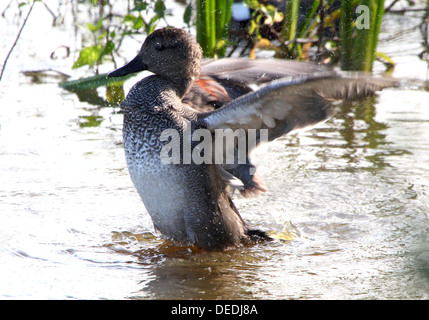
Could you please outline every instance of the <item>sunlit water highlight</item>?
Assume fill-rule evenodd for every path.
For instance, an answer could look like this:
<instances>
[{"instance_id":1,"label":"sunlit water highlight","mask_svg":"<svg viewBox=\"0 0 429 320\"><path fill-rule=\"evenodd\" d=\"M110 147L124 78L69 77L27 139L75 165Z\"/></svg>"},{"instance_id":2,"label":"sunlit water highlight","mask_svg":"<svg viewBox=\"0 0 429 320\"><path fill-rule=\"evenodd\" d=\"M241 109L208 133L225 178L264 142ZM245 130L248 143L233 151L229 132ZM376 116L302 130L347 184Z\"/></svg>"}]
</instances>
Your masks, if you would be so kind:
<instances>
[{"instance_id":1,"label":"sunlit water highlight","mask_svg":"<svg viewBox=\"0 0 429 320\"><path fill-rule=\"evenodd\" d=\"M0 262L0 298L12 299L298 299L427 299L429 291L428 213L429 209L429 94L425 90L389 89L378 95L374 110L369 103L346 107L338 116L314 130L283 138L261 147L253 156L270 191L258 198L248 199L235 195L236 203L244 218L253 225L293 239L260 244L219 253L198 252L194 249L173 247L154 233L151 221L129 179L123 155L121 129L122 117L115 108L102 108L79 101L76 95L60 89L53 78L36 85L18 71L58 66L59 62L46 62L47 47L38 49L36 27L47 28L29 20L29 27L24 33L0 86ZM398 42L390 41L384 47L398 63L396 75L425 79L426 64L414 57L421 50L419 32L415 30ZM420 17L390 17L385 28L390 33L392 28L419 22ZM8 39L14 39L15 30L3 26L5 19L0 19ZM98 118L98 125L90 126L87 121ZM2 53L8 49L9 42L2 44ZM72 64L63 61L65 71ZM404 47L410 49L403 55Z\"/></svg>"}]
</instances>

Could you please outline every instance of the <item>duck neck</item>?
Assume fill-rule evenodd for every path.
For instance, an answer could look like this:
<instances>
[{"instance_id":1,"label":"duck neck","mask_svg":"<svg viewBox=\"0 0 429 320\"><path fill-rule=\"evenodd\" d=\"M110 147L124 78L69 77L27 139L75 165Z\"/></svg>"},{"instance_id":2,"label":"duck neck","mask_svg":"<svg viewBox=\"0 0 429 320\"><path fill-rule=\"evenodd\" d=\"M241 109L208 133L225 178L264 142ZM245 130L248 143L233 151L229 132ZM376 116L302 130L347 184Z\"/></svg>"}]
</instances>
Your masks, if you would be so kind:
<instances>
[{"instance_id":1,"label":"duck neck","mask_svg":"<svg viewBox=\"0 0 429 320\"><path fill-rule=\"evenodd\" d=\"M190 76L185 76L182 74L175 76L169 76L169 80L177 95L181 100L188 91L189 91L192 86L195 79L194 77Z\"/></svg>"}]
</instances>

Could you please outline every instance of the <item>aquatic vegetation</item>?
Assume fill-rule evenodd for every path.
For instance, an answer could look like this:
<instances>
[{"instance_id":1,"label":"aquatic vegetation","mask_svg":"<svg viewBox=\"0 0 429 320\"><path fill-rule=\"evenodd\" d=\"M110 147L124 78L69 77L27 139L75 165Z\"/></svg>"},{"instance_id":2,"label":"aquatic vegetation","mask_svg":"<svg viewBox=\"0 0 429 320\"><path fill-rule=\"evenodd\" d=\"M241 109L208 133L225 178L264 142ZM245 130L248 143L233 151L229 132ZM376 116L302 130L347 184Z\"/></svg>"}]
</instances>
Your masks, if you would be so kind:
<instances>
[{"instance_id":1,"label":"aquatic vegetation","mask_svg":"<svg viewBox=\"0 0 429 320\"><path fill-rule=\"evenodd\" d=\"M384 0L373 0L357 1L341 0L341 7L341 67L345 70L356 70L371 71L373 63L375 58L379 32L384 11Z\"/></svg>"},{"instance_id":2,"label":"aquatic vegetation","mask_svg":"<svg viewBox=\"0 0 429 320\"><path fill-rule=\"evenodd\" d=\"M94 69L94 73L98 74L98 66L106 61L115 61L114 54L117 53L125 37L130 37L136 34L150 34L155 30L159 21L165 19L166 9L164 2L160 0L154 1L137 0L133 1L134 6L128 8L126 14L119 19L119 23L112 23L113 16L112 12L106 12L109 6L109 1L99 1L91 0L87 2L93 7L98 9L98 20L93 24L89 22L86 24L87 30L91 33L92 43L83 47L80 51L78 58L73 65L73 69L88 66ZM143 18L149 13L149 18Z\"/></svg>"},{"instance_id":3,"label":"aquatic vegetation","mask_svg":"<svg viewBox=\"0 0 429 320\"><path fill-rule=\"evenodd\" d=\"M273 50L277 58L324 61L326 63L334 63L340 59L344 69L370 70L374 59L380 26L384 11L384 1L374 0L359 1L319 0L307 3L297 0L286 0L283 7L277 7L254 0L246 0L242 3L249 8L251 15L238 31L247 42L240 55L246 54L246 48L250 49L247 54L253 58L256 49ZM90 5L97 7L99 13L94 23L87 23L87 29L92 35L93 43L83 47L73 68L88 66L98 73L98 65L104 62L114 61L124 38L139 34L149 34L154 31L161 20L166 22L167 8L162 0L155 1L135 0L119 23L112 23L112 14L108 12L109 1L88 1ZM205 57L211 58L232 55L240 45L240 37L235 42L230 36L230 24L233 1L207 0L199 0L194 3L190 0L186 5L183 21L189 27L195 25L196 37L202 48Z\"/></svg>"},{"instance_id":4,"label":"aquatic vegetation","mask_svg":"<svg viewBox=\"0 0 429 320\"><path fill-rule=\"evenodd\" d=\"M204 56L212 58L216 56L221 57L225 55L227 45L229 25L231 17L231 9L233 1L231 0L196 0L196 30L197 34L196 37L203 50Z\"/></svg>"},{"instance_id":5,"label":"aquatic vegetation","mask_svg":"<svg viewBox=\"0 0 429 320\"><path fill-rule=\"evenodd\" d=\"M105 74L99 74L100 65L113 62L113 68L117 67L116 62L121 55L121 46L126 39L150 34L161 25L173 26L180 23L181 17L184 25L195 31L197 40L203 49L204 56L210 58L219 58L225 56L247 56L254 59L258 50L272 50L274 58L310 60L326 64L340 63L341 68L348 70L361 70L370 71L376 58L382 59L390 65L394 64L386 54L376 52L380 27L384 12L384 0L351 1L347 0L320 0L310 1L286 0L277 6L254 0L243 0L243 5L247 6L250 14L246 21L240 23L240 30L234 30L231 22L233 1L207 0L189 1L183 2L184 16L172 18L170 4L163 1L135 0L127 2L126 8L122 7L122 11L114 10L112 2L108 0L99 1L93 0L64 0L75 5L77 12L87 12L88 18L81 18L77 25L83 33L82 45L71 68L89 68L94 75L87 78L63 82L61 87L70 90L86 89L112 85Z\"/></svg>"}]
</instances>

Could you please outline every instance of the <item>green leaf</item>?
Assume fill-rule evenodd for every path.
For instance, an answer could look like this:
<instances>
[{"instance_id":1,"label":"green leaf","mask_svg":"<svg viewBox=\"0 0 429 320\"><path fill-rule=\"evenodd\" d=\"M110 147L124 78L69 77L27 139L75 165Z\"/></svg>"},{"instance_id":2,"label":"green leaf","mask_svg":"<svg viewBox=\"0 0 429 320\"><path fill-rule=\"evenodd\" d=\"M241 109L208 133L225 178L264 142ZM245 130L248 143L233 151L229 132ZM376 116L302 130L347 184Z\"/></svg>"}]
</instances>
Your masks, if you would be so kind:
<instances>
[{"instance_id":1,"label":"green leaf","mask_svg":"<svg viewBox=\"0 0 429 320\"><path fill-rule=\"evenodd\" d=\"M146 34L151 34L156 28L156 26L160 18L160 16L156 14L156 15L151 18L148 24L146 24L145 28Z\"/></svg>"},{"instance_id":2,"label":"green leaf","mask_svg":"<svg viewBox=\"0 0 429 320\"><path fill-rule=\"evenodd\" d=\"M107 31L104 32L97 37L97 40L100 40L106 37L107 35Z\"/></svg>"},{"instance_id":3,"label":"green leaf","mask_svg":"<svg viewBox=\"0 0 429 320\"><path fill-rule=\"evenodd\" d=\"M102 52L103 52L103 48L102 46L98 44L99 45L95 45L88 47L84 48L80 51L79 56L77 60L74 64L72 68L74 69L87 65L91 66L93 65L100 60Z\"/></svg>"},{"instance_id":4,"label":"green leaf","mask_svg":"<svg viewBox=\"0 0 429 320\"><path fill-rule=\"evenodd\" d=\"M145 1L141 0L134 0L134 5L135 5L133 9L130 11L141 11L146 10L146 9L148 5L149 4Z\"/></svg>"},{"instance_id":5,"label":"green leaf","mask_svg":"<svg viewBox=\"0 0 429 320\"><path fill-rule=\"evenodd\" d=\"M108 40L102 52L100 57L104 56L105 55L110 54L115 48L115 44L112 42L114 41Z\"/></svg>"},{"instance_id":6,"label":"green leaf","mask_svg":"<svg viewBox=\"0 0 429 320\"><path fill-rule=\"evenodd\" d=\"M106 88L106 98L110 105L120 105L121 103L125 98L125 94L123 86L123 84L119 84L121 85L108 85Z\"/></svg>"},{"instance_id":7,"label":"green leaf","mask_svg":"<svg viewBox=\"0 0 429 320\"><path fill-rule=\"evenodd\" d=\"M123 84L124 81L136 75L135 74L131 74L124 77L116 78L108 78L107 75L109 74L101 74L94 76L85 78L81 78L76 80L66 81L59 84L61 88L72 91L81 90L88 90L95 89L99 87L110 85L118 85Z\"/></svg>"},{"instance_id":8,"label":"green leaf","mask_svg":"<svg viewBox=\"0 0 429 320\"><path fill-rule=\"evenodd\" d=\"M192 14L192 3L190 2L186 7L183 17L185 24L189 26L191 22Z\"/></svg>"},{"instance_id":9,"label":"green leaf","mask_svg":"<svg viewBox=\"0 0 429 320\"><path fill-rule=\"evenodd\" d=\"M215 50L218 51L225 47L226 45L226 41L224 39L220 39L222 40L217 41L216 45Z\"/></svg>"},{"instance_id":10,"label":"green leaf","mask_svg":"<svg viewBox=\"0 0 429 320\"><path fill-rule=\"evenodd\" d=\"M141 28L144 23L144 21L141 14L139 14L139 16L136 20L134 24L133 29L137 30Z\"/></svg>"},{"instance_id":11,"label":"green leaf","mask_svg":"<svg viewBox=\"0 0 429 320\"><path fill-rule=\"evenodd\" d=\"M123 20L123 24L125 24L130 27L131 27L132 29L135 24L137 19L138 18L133 15L129 14L128 14L124 16Z\"/></svg>"},{"instance_id":12,"label":"green leaf","mask_svg":"<svg viewBox=\"0 0 429 320\"><path fill-rule=\"evenodd\" d=\"M155 4L155 10L156 14L160 16L160 17L164 17L165 11L166 11L166 7L163 0L157 0Z\"/></svg>"},{"instance_id":13,"label":"green leaf","mask_svg":"<svg viewBox=\"0 0 429 320\"><path fill-rule=\"evenodd\" d=\"M102 27L103 19L104 18L100 18L98 22L97 21L96 25L90 24L92 23L87 23L87 25L88 29L92 32L96 32L97 31Z\"/></svg>"}]
</instances>

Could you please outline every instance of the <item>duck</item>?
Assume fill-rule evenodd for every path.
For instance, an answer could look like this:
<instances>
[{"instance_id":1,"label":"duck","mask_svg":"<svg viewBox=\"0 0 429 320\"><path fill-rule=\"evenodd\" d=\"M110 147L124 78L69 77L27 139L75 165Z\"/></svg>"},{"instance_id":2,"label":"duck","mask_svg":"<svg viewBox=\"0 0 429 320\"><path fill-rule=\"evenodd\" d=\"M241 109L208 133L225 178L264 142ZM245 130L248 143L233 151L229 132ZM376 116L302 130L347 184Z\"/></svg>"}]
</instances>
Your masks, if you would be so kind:
<instances>
[{"instance_id":1,"label":"duck","mask_svg":"<svg viewBox=\"0 0 429 320\"><path fill-rule=\"evenodd\" d=\"M249 153L261 143L268 142L286 134L314 126L331 118L335 113L337 102L360 100L392 84L371 76L352 73L344 73L311 63L270 59L253 60L228 58L208 61L203 60L201 48L190 33L179 28L167 28L157 29L147 36L137 56L124 66L110 73L108 77L119 77L145 70L153 73L134 84L121 104L123 111L123 138L126 162L131 179L157 231L165 238L177 243L209 251L222 251L249 243L273 240L266 232L250 226L241 216L233 201L233 190L237 189L247 196L259 194L268 190L256 173L255 166L251 163ZM232 140L218 150L214 149L219 132L244 133L237 139ZM240 145L238 140L247 138L251 143ZM233 155L226 162L228 152ZM220 153L219 159L213 159ZM236 155L241 152L241 158Z\"/></svg>"}]
</instances>

